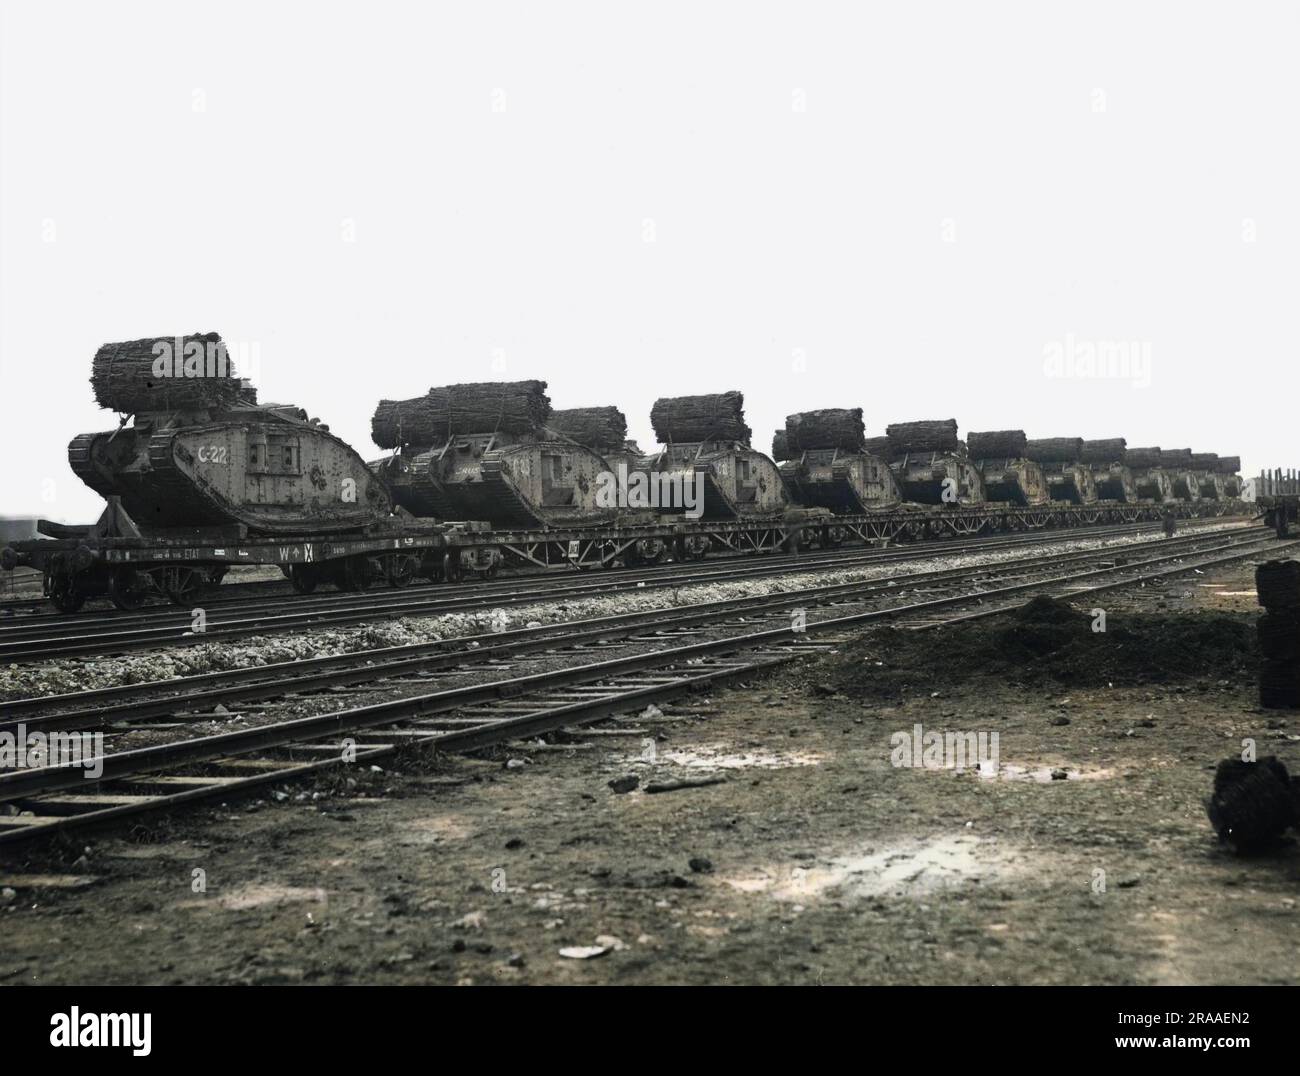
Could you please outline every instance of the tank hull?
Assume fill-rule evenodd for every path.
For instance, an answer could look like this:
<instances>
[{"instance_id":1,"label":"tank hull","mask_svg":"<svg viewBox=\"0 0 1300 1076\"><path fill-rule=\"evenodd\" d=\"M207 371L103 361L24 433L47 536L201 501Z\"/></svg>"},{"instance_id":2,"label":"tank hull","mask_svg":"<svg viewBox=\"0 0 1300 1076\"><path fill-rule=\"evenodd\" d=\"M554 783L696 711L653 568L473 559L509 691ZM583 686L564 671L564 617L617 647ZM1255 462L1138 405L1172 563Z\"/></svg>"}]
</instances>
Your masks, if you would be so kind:
<instances>
[{"instance_id":1,"label":"tank hull","mask_svg":"<svg viewBox=\"0 0 1300 1076\"><path fill-rule=\"evenodd\" d=\"M1175 499L1186 502L1193 502L1201 498L1200 483L1196 474L1190 471L1182 470L1170 471L1173 494Z\"/></svg>"},{"instance_id":2,"label":"tank hull","mask_svg":"<svg viewBox=\"0 0 1300 1076\"><path fill-rule=\"evenodd\" d=\"M371 465L391 486L395 503L417 516L445 519L486 521L497 527L540 527L597 521L612 514L599 496L602 474L611 471L608 462L595 451L568 441L482 434L456 437L443 447L404 450L401 454Z\"/></svg>"},{"instance_id":3,"label":"tank hull","mask_svg":"<svg viewBox=\"0 0 1300 1076\"><path fill-rule=\"evenodd\" d=\"M779 469L789 500L804 507L821 507L840 514L855 513L893 506L901 502L901 494L891 469L883 459L863 453L852 453L834 449L802 451L798 458L781 464Z\"/></svg>"},{"instance_id":4,"label":"tank hull","mask_svg":"<svg viewBox=\"0 0 1300 1076\"><path fill-rule=\"evenodd\" d=\"M968 459L953 454L936 452L932 453L911 453L890 464L904 502L933 505L950 504L977 505L985 502L983 480L977 467Z\"/></svg>"},{"instance_id":5,"label":"tank hull","mask_svg":"<svg viewBox=\"0 0 1300 1076\"><path fill-rule=\"evenodd\" d=\"M254 411L247 417L220 418L163 428L163 422L148 422L116 431L78 436L69 446L69 461L74 472L101 495L121 497L121 505L140 527L175 528L239 525L258 535L345 531L368 525L391 513L391 499L385 486L348 445L316 424L262 418Z\"/></svg>"},{"instance_id":6,"label":"tank hull","mask_svg":"<svg viewBox=\"0 0 1300 1076\"><path fill-rule=\"evenodd\" d=\"M1114 464L1107 467L1094 466L1092 471L1098 499L1123 503L1133 503L1139 498L1132 471L1124 465Z\"/></svg>"},{"instance_id":7,"label":"tank hull","mask_svg":"<svg viewBox=\"0 0 1300 1076\"><path fill-rule=\"evenodd\" d=\"M1135 489L1140 499L1160 503L1164 503L1175 499L1171 476L1162 468L1147 468L1133 471Z\"/></svg>"},{"instance_id":8,"label":"tank hull","mask_svg":"<svg viewBox=\"0 0 1300 1076\"><path fill-rule=\"evenodd\" d=\"M1048 491L1041 466L1033 461L1022 459L985 459L977 462L983 480L986 500L991 503L1007 503L1022 506L1042 505L1048 501Z\"/></svg>"},{"instance_id":9,"label":"tank hull","mask_svg":"<svg viewBox=\"0 0 1300 1076\"><path fill-rule=\"evenodd\" d=\"M675 443L641 462L654 482L698 491L703 501L702 513L697 518L720 520L781 515L790 504L780 470L769 457L739 442ZM664 515L687 515L689 510L682 504L663 505L662 498L657 510Z\"/></svg>"},{"instance_id":10,"label":"tank hull","mask_svg":"<svg viewBox=\"0 0 1300 1076\"><path fill-rule=\"evenodd\" d=\"M1094 504L1098 498L1097 490L1091 468L1083 463L1062 462L1043 464L1044 475L1048 488L1050 500L1061 503L1080 504Z\"/></svg>"},{"instance_id":11,"label":"tank hull","mask_svg":"<svg viewBox=\"0 0 1300 1076\"><path fill-rule=\"evenodd\" d=\"M1209 472L1202 472L1197 474L1197 481L1200 497L1205 500L1218 501L1226 498L1226 484L1224 476Z\"/></svg>"}]
</instances>

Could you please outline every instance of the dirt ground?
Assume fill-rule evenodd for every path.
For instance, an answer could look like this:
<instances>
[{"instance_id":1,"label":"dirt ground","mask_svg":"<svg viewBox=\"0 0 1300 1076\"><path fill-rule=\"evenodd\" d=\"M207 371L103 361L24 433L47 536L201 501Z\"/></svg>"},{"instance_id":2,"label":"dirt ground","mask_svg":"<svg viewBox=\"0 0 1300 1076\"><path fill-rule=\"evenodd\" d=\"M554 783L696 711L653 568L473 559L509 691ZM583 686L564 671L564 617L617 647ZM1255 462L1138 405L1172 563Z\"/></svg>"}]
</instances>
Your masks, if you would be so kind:
<instances>
[{"instance_id":1,"label":"dirt ground","mask_svg":"<svg viewBox=\"0 0 1300 1076\"><path fill-rule=\"evenodd\" d=\"M1259 709L1249 654L1228 644L1221 659L1174 660L1203 623L1214 638L1247 640L1256 607L1251 564L1104 598L1113 645L1151 648L1150 662L1116 661L1114 678L990 675L962 664L1008 625L1000 618L936 640L932 662L915 642L858 639L827 660L631 719L601 733L575 731L572 748L512 749L484 759L403 757L392 768L271 791L264 800L199 809L132 834L98 835L6 865L0 883L0 983L1288 983L1300 980L1299 852L1290 841L1269 855L1243 858L1217 843L1202 807L1218 760L1239 753L1245 737L1300 770L1300 712ZM999 734L996 773L893 764L917 724L927 731ZM722 782L648 794L647 783L713 776ZM636 791L614 792L610 780L637 775ZM1148 643L1134 626L1165 621Z\"/></svg>"}]
</instances>

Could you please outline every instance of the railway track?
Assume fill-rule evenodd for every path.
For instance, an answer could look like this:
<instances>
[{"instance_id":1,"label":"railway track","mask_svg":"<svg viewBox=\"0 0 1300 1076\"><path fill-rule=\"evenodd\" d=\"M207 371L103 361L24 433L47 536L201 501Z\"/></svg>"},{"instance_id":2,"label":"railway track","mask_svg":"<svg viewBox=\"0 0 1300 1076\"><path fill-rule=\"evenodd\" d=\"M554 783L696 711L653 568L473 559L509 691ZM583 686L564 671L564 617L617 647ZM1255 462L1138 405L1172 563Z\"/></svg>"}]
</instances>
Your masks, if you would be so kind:
<instances>
[{"instance_id":1,"label":"railway track","mask_svg":"<svg viewBox=\"0 0 1300 1076\"><path fill-rule=\"evenodd\" d=\"M377 620L512 607L542 601L570 600L621 592L873 566L921 559L1038 546L1043 544L1156 532L1149 523L1110 528L1046 532L1037 535L981 539L930 546L851 551L835 550L795 557L767 557L756 563L750 558L733 558L706 564L674 564L604 575L594 580L588 575L531 576L464 587L421 587L375 594L343 594L312 598L238 599L203 603L207 630L195 635L190 612L169 607L139 613L45 616L0 623L0 662L27 662L95 654L109 654L286 631L358 624ZM1186 531L1225 530L1221 520Z\"/></svg>"},{"instance_id":2,"label":"railway track","mask_svg":"<svg viewBox=\"0 0 1300 1076\"><path fill-rule=\"evenodd\" d=\"M758 673L834 646L864 626L887 619L922 628L1006 612L1036 592L1076 598L1299 546L1254 533L1204 535L1127 547L1117 561L1113 548L911 575L907 596L881 579L690 607L652 618L605 618L603 623L559 625L560 633L502 641L518 649L472 653L479 668L494 662L498 671L515 671L498 663L504 655L518 659L530 644L552 658L550 669L427 690L427 681L451 676L466 660L467 650L445 655L447 666L410 654L410 663L362 670L335 669L333 675L361 676L415 691L402 697L209 735L102 753L94 760L103 770L93 781L80 764L49 765L0 773L0 801L10 812L0 816L0 844L10 844L284 782L343 765L376 761L411 746L447 752L464 751L531 737L627 713L708 686ZM57 711L27 724L47 730L105 724L113 712ZM285 694L313 686L317 681L290 678L232 688ZM802 631L792 631L790 612L796 602L829 614L807 618ZM159 714L187 706L195 695L156 700ZM584 662L591 648L635 650L612 658ZM119 712L140 715L139 705L120 695Z\"/></svg>"}]
</instances>

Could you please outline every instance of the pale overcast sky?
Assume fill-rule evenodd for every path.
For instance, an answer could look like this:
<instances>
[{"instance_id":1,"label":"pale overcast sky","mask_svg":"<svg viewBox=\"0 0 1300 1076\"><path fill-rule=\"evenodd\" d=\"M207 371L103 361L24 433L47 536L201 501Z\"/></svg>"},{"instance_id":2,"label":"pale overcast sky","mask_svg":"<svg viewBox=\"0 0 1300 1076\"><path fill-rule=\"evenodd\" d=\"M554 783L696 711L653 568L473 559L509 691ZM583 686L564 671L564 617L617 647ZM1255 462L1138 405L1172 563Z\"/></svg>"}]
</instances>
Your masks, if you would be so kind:
<instances>
[{"instance_id":1,"label":"pale overcast sky","mask_svg":"<svg viewBox=\"0 0 1300 1076\"><path fill-rule=\"evenodd\" d=\"M501 376L545 378L556 407L618 403L644 448L653 443L647 414L656 396L741 388L760 449L791 410L862 405L870 435L894 420L955 416L963 430L1022 427L1032 436L1076 435L1242 455L1247 470L1300 463L1295 447L1300 223L1296 4L790 3L5 3L0 11L0 512L89 521L101 502L67 470L66 443L77 433L115 426L90 395L90 357L103 341L212 330L258 351L261 398L301 404L373 459L368 419L378 397L415 395L436 384ZM1047 358L1125 342L1151 361L1110 379L1051 368Z\"/></svg>"}]
</instances>

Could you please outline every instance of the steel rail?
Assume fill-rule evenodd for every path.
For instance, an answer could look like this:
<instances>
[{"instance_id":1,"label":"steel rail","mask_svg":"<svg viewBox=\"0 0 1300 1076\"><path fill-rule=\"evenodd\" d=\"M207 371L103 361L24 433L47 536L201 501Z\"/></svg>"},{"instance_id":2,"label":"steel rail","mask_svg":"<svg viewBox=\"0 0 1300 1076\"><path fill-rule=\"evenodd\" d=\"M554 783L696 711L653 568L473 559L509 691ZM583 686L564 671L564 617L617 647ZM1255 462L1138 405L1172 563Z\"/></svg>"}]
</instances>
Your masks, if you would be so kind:
<instances>
[{"instance_id":1,"label":"steel rail","mask_svg":"<svg viewBox=\"0 0 1300 1076\"><path fill-rule=\"evenodd\" d=\"M419 719L427 727L430 714L446 713L482 702L517 699L568 685L600 683L622 675L657 670L670 674L665 682L633 682L628 690L601 691L600 697L536 709L520 715L486 721L470 719L467 727L438 731L413 730L418 742L443 750L463 750L584 723L630 709L645 700L680 694L703 682L743 675L792 660L820 646L806 637L794 641L789 626L479 685L474 685L192 740L163 744L102 756L103 774L94 784L131 780L149 786L149 775L174 766L192 766L272 748L335 749L340 745L314 745L312 741ZM1300 545L1300 540L1280 543L1269 538L1236 545L1230 552L1192 562L1184 553L1152 558L1136 567L1178 561L1163 569L1127 574L1132 565L1116 565L1006 586L974 595L953 595L894 608L808 622L807 634L826 635L875 621L1071 583L1066 596L1104 591L1239 560L1263 549L1270 551ZM200 784L178 793L150 796L108 796L119 801L81 814L50 814L24 822L23 816L0 818L0 844L80 826L249 788L347 762L342 756L286 768L267 762L273 771L239 778L193 777ZM0 774L0 799L12 800L85 786L84 772L78 766L62 765ZM31 806L50 805L55 812L106 798L91 796L31 800ZM747 650L758 655L739 662L717 663L717 658ZM359 753L392 752L394 744L359 744ZM1005 613L1021 603L1012 603L981 614ZM396 739L411 730L389 729L384 735ZM700 669L699 663L712 660L715 667ZM670 675L684 664L687 673Z\"/></svg>"},{"instance_id":2,"label":"steel rail","mask_svg":"<svg viewBox=\"0 0 1300 1076\"><path fill-rule=\"evenodd\" d=\"M779 595L761 595L688 604L668 610L641 610L492 633L202 674L193 676L0 703L0 731L11 730L27 715L53 710L57 712L26 719L28 729L85 728L105 724L119 717L143 718L174 713L179 709L318 691L328 687L371 682L422 672L457 669L523 653L579 646L651 629L679 628L707 621L721 613L754 612L806 603L898 593L908 588L953 580L963 582L991 574L1002 575L1043 564L1054 565L1109 556L1109 550L1085 550L1061 555L1046 554L1009 560L782 591ZM1124 546L1130 555L1154 548L1164 551L1235 538L1232 534L1215 533ZM1259 540L1253 533L1240 539L1249 543Z\"/></svg>"}]
</instances>

